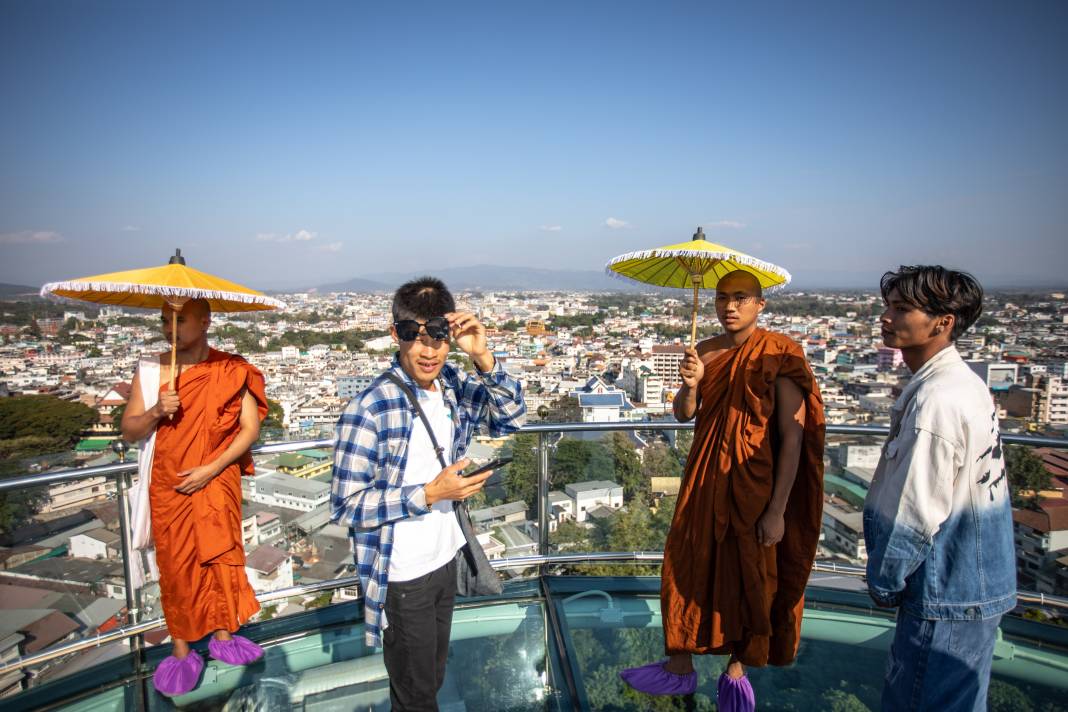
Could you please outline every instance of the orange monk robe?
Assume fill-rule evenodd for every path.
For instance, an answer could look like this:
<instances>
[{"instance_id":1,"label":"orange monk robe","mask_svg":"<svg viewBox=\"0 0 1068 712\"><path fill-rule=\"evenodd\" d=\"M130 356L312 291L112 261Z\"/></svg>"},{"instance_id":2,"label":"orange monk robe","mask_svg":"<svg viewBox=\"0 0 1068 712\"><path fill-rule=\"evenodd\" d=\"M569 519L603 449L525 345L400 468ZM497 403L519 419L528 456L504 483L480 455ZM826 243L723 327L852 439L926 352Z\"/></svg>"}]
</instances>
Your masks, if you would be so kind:
<instances>
[{"instance_id":1,"label":"orange monk robe","mask_svg":"<svg viewBox=\"0 0 1068 712\"><path fill-rule=\"evenodd\" d=\"M758 329L740 346L703 358L705 373L698 390L700 396L693 441L665 550L661 592L665 643L668 654L687 652L701 654L733 654L746 666L787 665L795 658L799 642L805 588L815 556L821 526L824 432L823 401L800 345L781 335ZM798 472L785 510L785 536L776 546L764 547L756 541L756 525L772 497L779 440L775 415L775 379L788 378L799 386L804 396L806 418Z\"/></svg>"},{"instance_id":2,"label":"orange monk robe","mask_svg":"<svg viewBox=\"0 0 1068 712\"><path fill-rule=\"evenodd\" d=\"M207 360L182 370L176 384L182 406L172 420L162 419L157 426L150 492L152 527L160 576L161 603L171 637L193 642L220 628L234 632L260 608L247 578L241 532L241 474L253 474L252 456L247 452L201 489L188 496L173 489L183 481L176 473L211 462L227 448L239 432L243 396L247 392L255 397L261 421L268 412L262 373L240 357L211 349Z\"/></svg>"}]
</instances>

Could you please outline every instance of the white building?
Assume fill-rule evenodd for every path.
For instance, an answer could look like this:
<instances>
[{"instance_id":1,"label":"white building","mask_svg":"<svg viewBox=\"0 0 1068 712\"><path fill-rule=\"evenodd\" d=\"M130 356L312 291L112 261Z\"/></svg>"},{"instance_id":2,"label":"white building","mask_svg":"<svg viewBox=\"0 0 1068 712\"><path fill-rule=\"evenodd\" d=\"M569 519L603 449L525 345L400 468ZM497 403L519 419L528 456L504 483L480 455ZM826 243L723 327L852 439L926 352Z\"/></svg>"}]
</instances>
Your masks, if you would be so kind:
<instances>
[{"instance_id":1,"label":"white building","mask_svg":"<svg viewBox=\"0 0 1068 712\"><path fill-rule=\"evenodd\" d=\"M101 527L70 536L68 555L76 558L99 559L121 559L121 540L119 534L105 528Z\"/></svg>"},{"instance_id":2,"label":"white building","mask_svg":"<svg viewBox=\"0 0 1068 712\"><path fill-rule=\"evenodd\" d=\"M292 560L290 554L285 551L269 545L262 545L251 552L247 555L245 567L250 584L256 592L266 592L294 586Z\"/></svg>"},{"instance_id":3,"label":"white building","mask_svg":"<svg viewBox=\"0 0 1068 712\"><path fill-rule=\"evenodd\" d=\"M574 483L565 486L565 493L572 499L575 521L580 523L585 522L589 511L599 506L603 506L615 509L621 508L623 504L623 487L613 482L601 480Z\"/></svg>"},{"instance_id":4,"label":"white building","mask_svg":"<svg viewBox=\"0 0 1068 712\"><path fill-rule=\"evenodd\" d=\"M38 512L43 513L49 513L72 508L80 508L106 499L108 495L115 492L115 480L107 477L91 477L81 480L54 484L49 486L48 493L48 499Z\"/></svg>"},{"instance_id":5,"label":"white building","mask_svg":"<svg viewBox=\"0 0 1068 712\"><path fill-rule=\"evenodd\" d=\"M249 514L242 517L242 543L244 548L248 550L259 542L259 536L257 524L257 514Z\"/></svg>"},{"instance_id":6,"label":"white building","mask_svg":"<svg viewBox=\"0 0 1068 712\"><path fill-rule=\"evenodd\" d=\"M260 512L256 514L257 530L257 543L260 544L270 543L282 536L283 531L281 518L275 513L271 512Z\"/></svg>"},{"instance_id":7,"label":"white building","mask_svg":"<svg viewBox=\"0 0 1068 712\"><path fill-rule=\"evenodd\" d=\"M575 520L574 507L574 501L569 495L564 492L558 491L549 491L549 511L550 519L549 524L550 532L555 531L559 525L565 521Z\"/></svg>"},{"instance_id":8,"label":"white building","mask_svg":"<svg viewBox=\"0 0 1068 712\"><path fill-rule=\"evenodd\" d=\"M672 384L680 381L679 368L685 354L685 346L679 345L657 345L652 347L651 357L653 364L654 373L662 379L665 384Z\"/></svg>"},{"instance_id":9,"label":"white building","mask_svg":"<svg viewBox=\"0 0 1068 712\"><path fill-rule=\"evenodd\" d=\"M842 468L861 467L874 469L878 464L881 454L881 445L865 445L853 443L843 443L837 447L837 462Z\"/></svg>"},{"instance_id":10,"label":"white building","mask_svg":"<svg viewBox=\"0 0 1068 712\"><path fill-rule=\"evenodd\" d=\"M848 511L825 501L823 509L822 522L823 543L830 548L842 553L855 562L861 562L866 561L867 557L863 532L862 511Z\"/></svg>"},{"instance_id":11,"label":"white building","mask_svg":"<svg viewBox=\"0 0 1068 712\"><path fill-rule=\"evenodd\" d=\"M269 474L242 478L242 495L245 499L272 507L279 507L304 511L309 511L329 501L330 484L317 480L304 479L280 473Z\"/></svg>"},{"instance_id":12,"label":"white building","mask_svg":"<svg viewBox=\"0 0 1068 712\"><path fill-rule=\"evenodd\" d=\"M1053 424L1068 424L1068 380L1059 376L1049 376L1044 379L1045 388L1042 394L1040 416L1043 421Z\"/></svg>"},{"instance_id":13,"label":"white building","mask_svg":"<svg viewBox=\"0 0 1068 712\"><path fill-rule=\"evenodd\" d=\"M1005 391L1012 385L1017 383L1019 366L1015 363L975 361L966 362L971 369L981 378L991 391Z\"/></svg>"}]
</instances>

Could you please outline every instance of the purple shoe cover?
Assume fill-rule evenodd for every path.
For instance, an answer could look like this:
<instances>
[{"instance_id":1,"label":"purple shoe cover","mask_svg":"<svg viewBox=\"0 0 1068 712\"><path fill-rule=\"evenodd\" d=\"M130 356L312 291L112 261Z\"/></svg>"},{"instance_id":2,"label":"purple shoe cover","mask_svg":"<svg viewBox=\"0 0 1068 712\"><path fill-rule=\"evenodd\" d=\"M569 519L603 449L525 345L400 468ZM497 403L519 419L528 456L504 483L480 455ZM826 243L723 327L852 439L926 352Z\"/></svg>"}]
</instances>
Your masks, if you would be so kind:
<instances>
[{"instance_id":1,"label":"purple shoe cover","mask_svg":"<svg viewBox=\"0 0 1068 712\"><path fill-rule=\"evenodd\" d=\"M191 650L185 658L179 659L172 655L164 659L155 670L153 677L153 685L158 692L166 696L171 697L183 695L191 691L197 686L204 664L202 659L198 653Z\"/></svg>"},{"instance_id":2,"label":"purple shoe cover","mask_svg":"<svg viewBox=\"0 0 1068 712\"><path fill-rule=\"evenodd\" d=\"M697 678L696 671L683 675L674 674L664 669L665 660L652 663L642 666L623 670L619 673L621 678L632 688L640 692L652 695L687 695L695 693Z\"/></svg>"},{"instance_id":3,"label":"purple shoe cover","mask_svg":"<svg viewBox=\"0 0 1068 712\"><path fill-rule=\"evenodd\" d=\"M754 712L756 706L754 691L746 675L736 679L724 672L718 680L718 686L717 709L721 712Z\"/></svg>"},{"instance_id":4,"label":"purple shoe cover","mask_svg":"<svg viewBox=\"0 0 1068 712\"><path fill-rule=\"evenodd\" d=\"M211 639L208 646L212 658L231 665L247 665L260 659L264 654L262 648L243 636L234 635L230 640Z\"/></svg>"}]
</instances>

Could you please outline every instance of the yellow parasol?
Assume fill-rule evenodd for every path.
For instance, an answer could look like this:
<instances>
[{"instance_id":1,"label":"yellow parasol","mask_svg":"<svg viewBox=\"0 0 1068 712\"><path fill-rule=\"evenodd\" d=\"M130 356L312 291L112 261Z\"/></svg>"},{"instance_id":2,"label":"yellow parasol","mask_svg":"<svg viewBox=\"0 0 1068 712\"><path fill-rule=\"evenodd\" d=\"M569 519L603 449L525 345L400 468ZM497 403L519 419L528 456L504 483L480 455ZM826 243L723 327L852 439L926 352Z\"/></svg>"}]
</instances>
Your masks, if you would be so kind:
<instances>
[{"instance_id":1,"label":"yellow parasol","mask_svg":"<svg viewBox=\"0 0 1068 712\"><path fill-rule=\"evenodd\" d=\"M53 295L97 303L140 308L157 309L168 303L172 309L172 334L176 332L177 313L189 300L206 298L213 312L259 311L285 308L285 304L262 293L186 266L179 249L166 265L143 269L131 270L44 284L40 291L41 296ZM176 343L172 338L170 388L174 390Z\"/></svg>"},{"instance_id":2,"label":"yellow parasol","mask_svg":"<svg viewBox=\"0 0 1068 712\"><path fill-rule=\"evenodd\" d=\"M620 276L655 286L693 289L693 304L691 326L691 346L695 346L699 288L714 289L723 276L733 271L742 270L753 274L759 281L763 289L773 291L789 283L792 277L785 269L730 248L706 241L703 228L699 227L690 241L642 251L627 253L614 258L606 265L606 272L613 276Z\"/></svg>"}]
</instances>

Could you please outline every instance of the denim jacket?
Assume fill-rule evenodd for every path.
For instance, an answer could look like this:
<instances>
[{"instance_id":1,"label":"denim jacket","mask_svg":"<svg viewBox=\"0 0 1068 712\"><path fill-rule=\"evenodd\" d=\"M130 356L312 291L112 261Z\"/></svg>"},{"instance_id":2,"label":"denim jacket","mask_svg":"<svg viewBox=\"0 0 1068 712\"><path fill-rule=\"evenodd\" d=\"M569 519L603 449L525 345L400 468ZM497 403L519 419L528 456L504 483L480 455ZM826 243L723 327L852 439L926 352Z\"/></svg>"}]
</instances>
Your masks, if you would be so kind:
<instances>
[{"instance_id":1,"label":"denim jacket","mask_svg":"<svg viewBox=\"0 0 1068 712\"><path fill-rule=\"evenodd\" d=\"M1004 457L994 403L984 383L951 346L935 356L915 373L891 411L891 429L864 505L863 524L868 555L867 570L869 593L881 605L900 606L919 618L958 620L994 618L1016 607L1015 555L1011 511Z\"/></svg>"}]
</instances>

